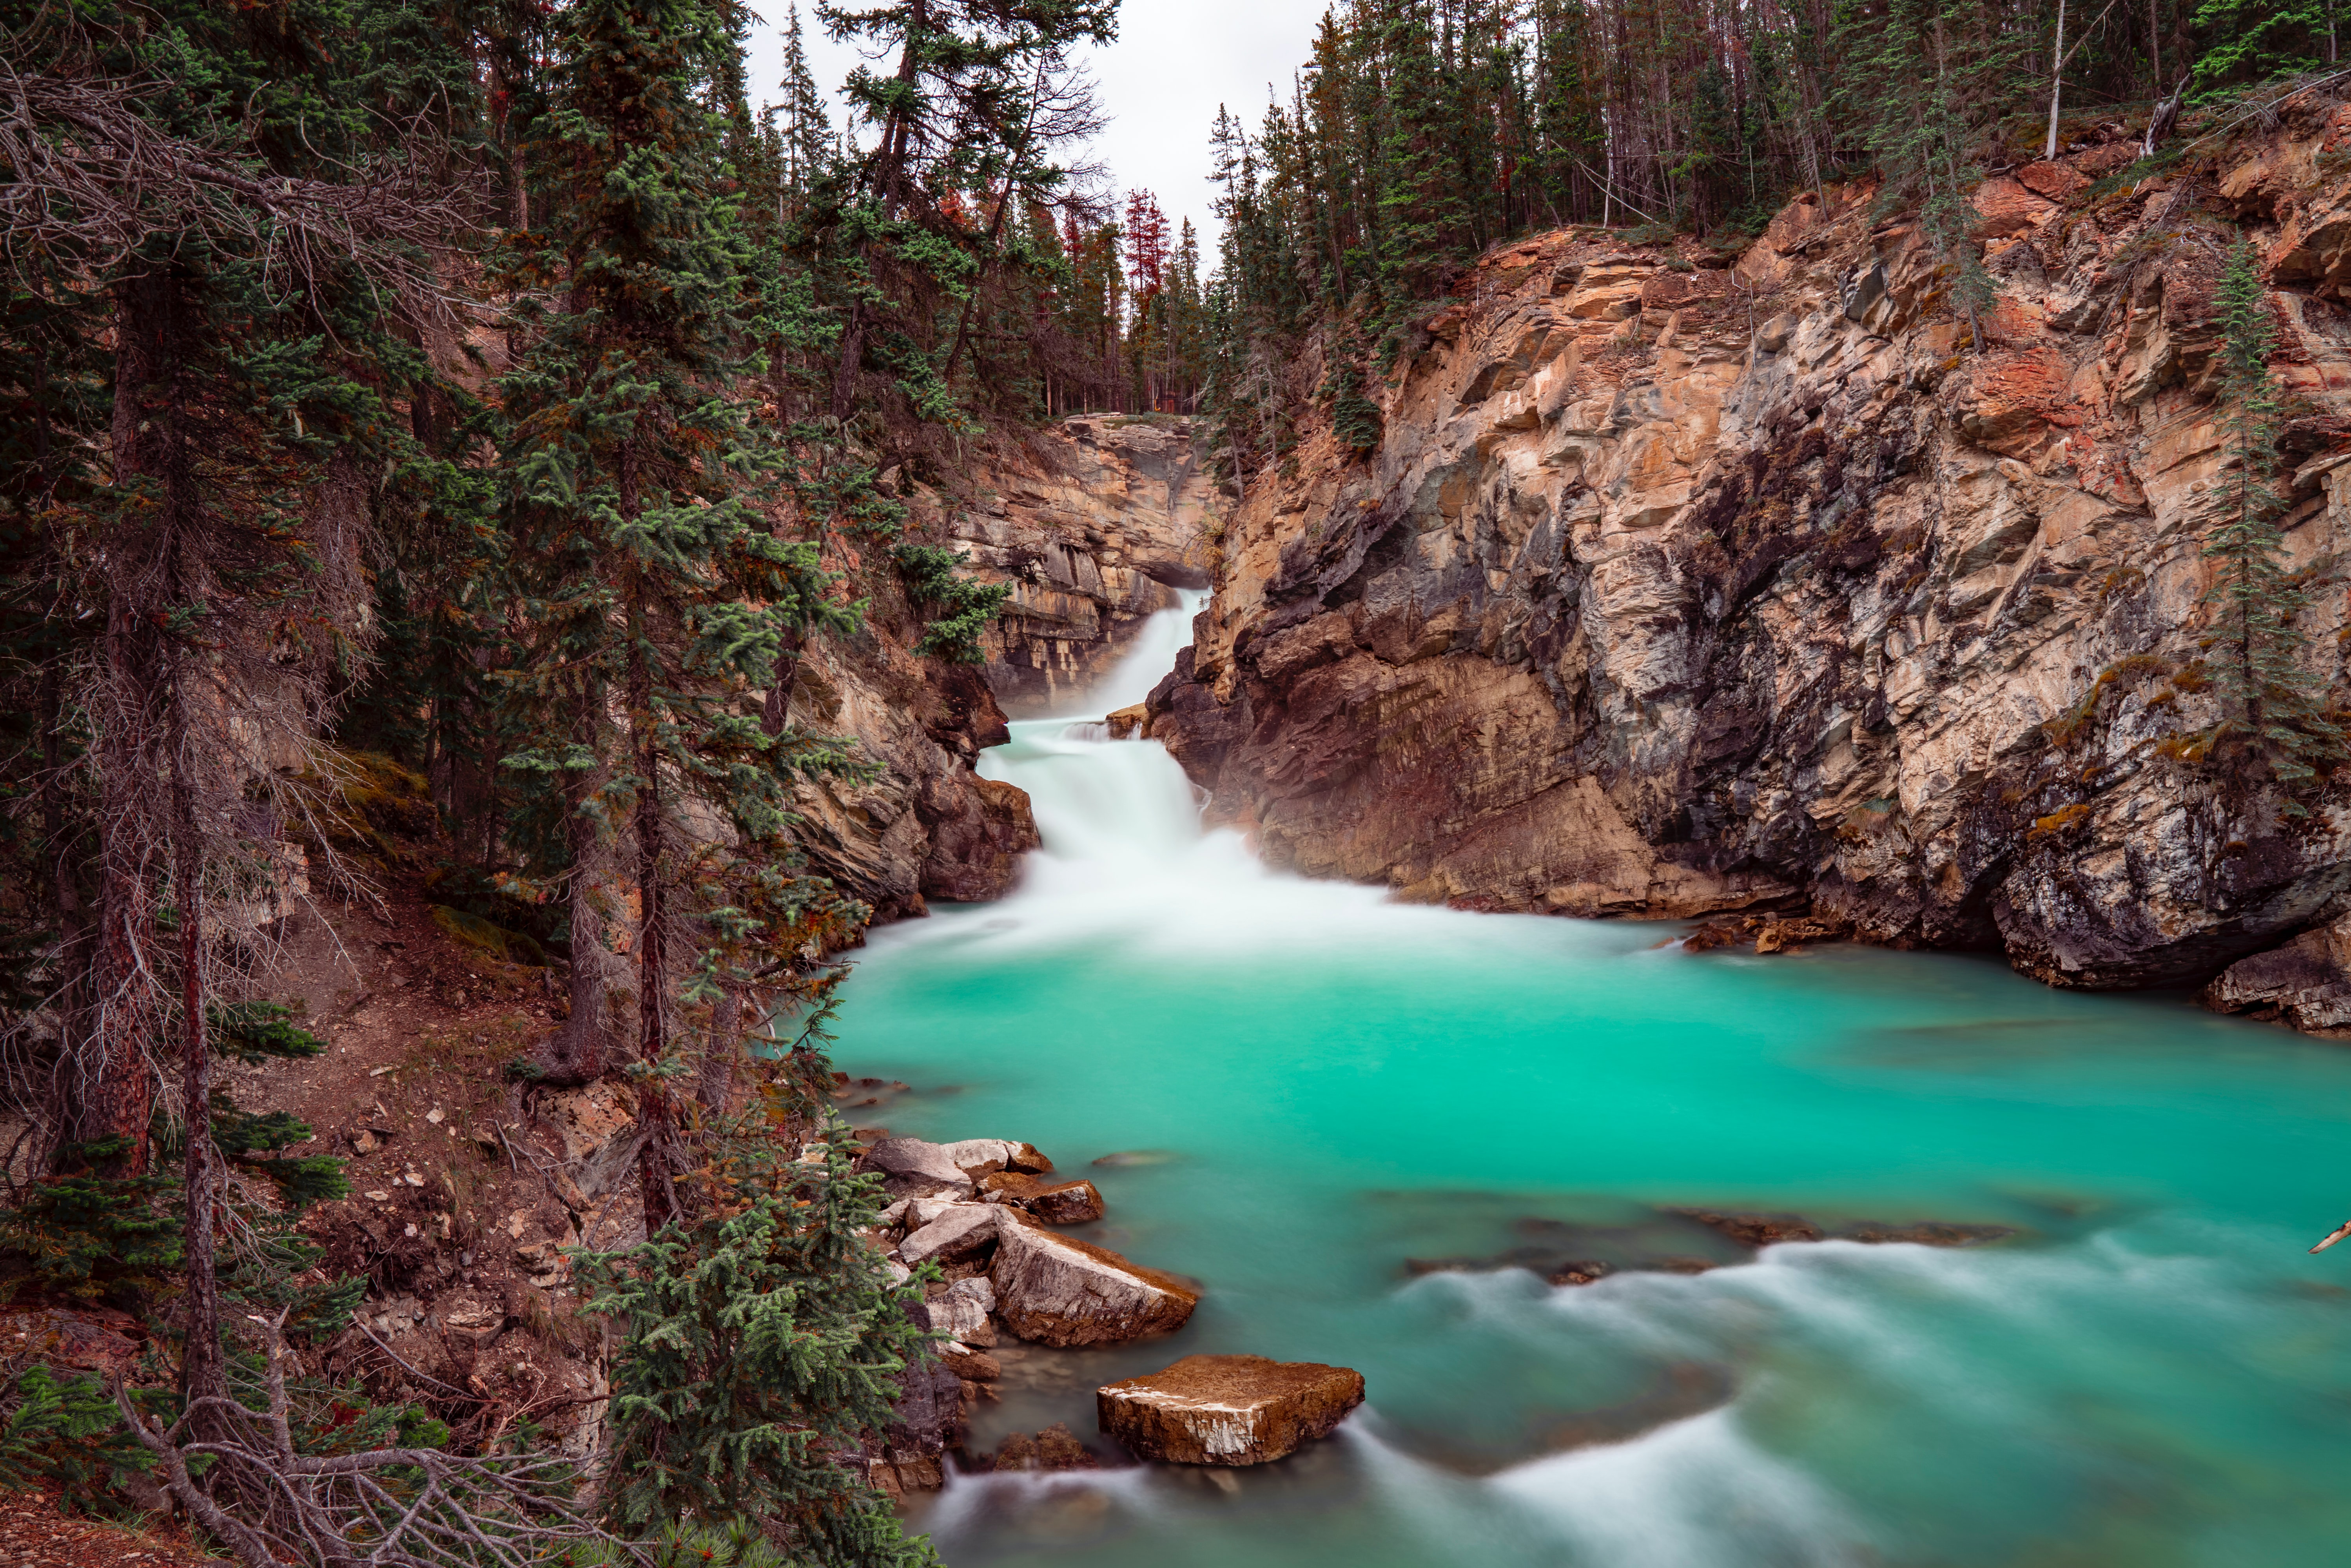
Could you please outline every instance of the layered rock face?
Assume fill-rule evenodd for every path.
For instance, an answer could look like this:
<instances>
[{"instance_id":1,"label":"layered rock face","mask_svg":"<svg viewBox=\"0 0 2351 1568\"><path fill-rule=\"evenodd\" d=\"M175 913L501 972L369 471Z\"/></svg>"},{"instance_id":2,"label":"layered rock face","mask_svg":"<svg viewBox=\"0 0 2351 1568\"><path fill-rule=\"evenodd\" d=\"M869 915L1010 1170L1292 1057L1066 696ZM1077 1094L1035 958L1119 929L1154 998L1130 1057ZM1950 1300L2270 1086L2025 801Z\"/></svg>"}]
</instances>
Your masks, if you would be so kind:
<instances>
[{"instance_id":1,"label":"layered rock face","mask_svg":"<svg viewBox=\"0 0 2351 1568\"><path fill-rule=\"evenodd\" d=\"M1978 194L1998 297L1974 348L1935 256L1907 222L1873 222L1867 192L1808 193L1733 263L1696 247L1632 248L1568 232L1492 255L1408 340L1382 389L1384 443L1364 461L1311 432L1294 467L1255 485L1220 538L1214 597L1190 652L1150 701L1152 731L1276 862L1476 908L1670 917L1740 908L1803 910L1884 944L1997 947L2049 982L2094 988L2195 983L2331 915L2351 888L2339 787L2288 817L2275 790L2198 763L2180 738L2212 724L2210 565L2199 553L2225 489L2222 412L2211 400L2210 299L2239 216L2273 278L2294 560L2314 564L2350 544L2351 181L2319 173L2351 140L2351 110L2296 105L2270 141L2168 185L2099 187L2134 156L2124 136L1993 180ZM2344 589L2319 577L2302 619L2312 666L2343 692Z\"/></svg>"},{"instance_id":2,"label":"layered rock face","mask_svg":"<svg viewBox=\"0 0 2351 1568\"><path fill-rule=\"evenodd\" d=\"M976 577L1012 584L1013 595L986 636L987 680L1013 717L1043 716L1108 673L1147 616L1176 605L1175 589L1208 587L1207 528L1225 505L1205 466L1206 432L1195 446L1196 420L1172 415L1093 414L1067 418L1031 444L1019 461L1003 456L983 475L977 506L959 511L947 522L954 543L969 553Z\"/></svg>"}]
</instances>

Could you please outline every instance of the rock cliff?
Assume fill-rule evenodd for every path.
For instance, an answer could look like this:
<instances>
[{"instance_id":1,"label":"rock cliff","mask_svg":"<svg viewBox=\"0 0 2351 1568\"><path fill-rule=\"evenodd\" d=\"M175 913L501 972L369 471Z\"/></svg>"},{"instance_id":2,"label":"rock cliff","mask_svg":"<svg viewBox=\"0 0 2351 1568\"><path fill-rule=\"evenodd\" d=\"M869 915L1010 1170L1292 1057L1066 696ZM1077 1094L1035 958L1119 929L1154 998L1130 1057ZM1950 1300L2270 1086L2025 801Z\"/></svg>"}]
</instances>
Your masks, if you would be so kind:
<instances>
[{"instance_id":1,"label":"rock cliff","mask_svg":"<svg viewBox=\"0 0 2351 1568\"><path fill-rule=\"evenodd\" d=\"M1151 699L1152 730L1274 862L1476 908L1670 917L1735 909L1802 911L1881 944L2002 948L2020 968L2057 985L2190 985L2334 915L2351 889L2340 787L2288 820L2277 797L2166 752L2216 712L2204 671L2209 565L2199 555L2223 465L2208 302L2238 223L2261 247L2275 290L2294 560L2314 567L2309 654L2342 692L2345 591L2323 569L2351 538L2351 181L2339 172L2351 110L2300 101L2256 144L2192 152L2165 179L2119 181L2136 152L2123 131L1991 179L1976 197L1999 297L1976 348L1949 302L1949 278L1909 222L1876 219L1864 190L1807 193L1735 257L1694 244L1628 247L1599 231L1561 232L1491 254L1408 334L1378 397L1385 436L1364 459L1311 425L1296 458L1254 484L1217 537L1213 598L1187 654Z\"/></svg>"}]
</instances>

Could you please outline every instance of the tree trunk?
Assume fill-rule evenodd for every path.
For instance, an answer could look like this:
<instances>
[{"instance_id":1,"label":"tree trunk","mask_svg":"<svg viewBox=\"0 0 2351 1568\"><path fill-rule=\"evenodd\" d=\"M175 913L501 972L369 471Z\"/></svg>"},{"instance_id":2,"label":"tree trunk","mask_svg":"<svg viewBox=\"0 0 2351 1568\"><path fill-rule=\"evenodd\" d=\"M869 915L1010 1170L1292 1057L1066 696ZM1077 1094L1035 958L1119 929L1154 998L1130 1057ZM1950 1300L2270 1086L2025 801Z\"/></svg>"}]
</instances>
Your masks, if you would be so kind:
<instances>
[{"instance_id":1,"label":"tree trunk","mask_svg":"<svg viewBox=\"0 0 2351 1568\"><path fill-rule=\"evenodd\" d=\"M2052 82L2044 160L2053 160L2056 156L2062 89L2062 75L2066 58L2064 46L2065 0L2059 0L2054 44L2052 57Z\"/></svg>"},{"instance_id":2,"label":"tree trunk","mask_svg":"<svg viewBox=\"0 0 2351 1568\"><path fill-rule=\"evenodd\" d=\"M128 278L118 291L116 392L110 442L114 481L126 502L107 530L103 556L109 601L97 720L100 796L99 932L88 1030L80 1060L68 1065L66 1147L104 1141L112 1150L94 1166L107 1175L144 1175L151 1162L150 1127L156 1085L149 1048L160 1042L162 1019L152 952L153 882L160 871L152 791L158 780L156 745L167 718L162 615L172 600L166 564L195 507L185 424L183 283L168 263Z\"/></svg>"},{"instance_id":3,"label":"tree trunk","mask_svg":"<svg viewBox=\"0 0 2351 1568\"><path fill-rule=\"evenodd\" d=\"M51 897L58 929L58 962L62 978L57 996L62 1061L69 1065L84 1061L90 1030L89 1009L93 954L88 915L82 901L79 871L86 847L74 831L65 798L64 706L60 665L54 656L43 674L40 687L43 758L42 803L45 846L51 863ZM62 1102L55 1107L61 1127L75 1107Z\"/></svg>"},{"instance_id":4,"label":"tree trunk","mask_svg":"<svg viewBox=\"0 0 2351 1568\"><path fill-rule=\"evenodd\" d=\"M180 936L183 1092L186 1150L184 1162L185 1332L180 1383L183 1401L227 1396L214 1236L218 1182L216 1154L209 1131L210 1058L202 972L203 841L189 776L190 747L183 707L174 700L170 749L172 844L172 893ZM226 1436L218 1414L199 1412L192 1426L198 1437Z\"/></svg>"},{"instance_id":5,"label":"tree trunk","mask_svg":"<svg viewBox=\"0 0 2351 1568\"><path fill-rule=\"evenodd\" d=\"M590 805L603 781L602 768L567 772L564 784L567 844L570 860L566 895L569 930L569 1017L548 1043L538 1065L541 1081L556 1086L577 1086L601 1078L608 1068L602 912L597 903L607 862L605 836ZM603 707L603 685L591 674L583 677L574 738L592 753Z\"/></svg>"}]
</instances>

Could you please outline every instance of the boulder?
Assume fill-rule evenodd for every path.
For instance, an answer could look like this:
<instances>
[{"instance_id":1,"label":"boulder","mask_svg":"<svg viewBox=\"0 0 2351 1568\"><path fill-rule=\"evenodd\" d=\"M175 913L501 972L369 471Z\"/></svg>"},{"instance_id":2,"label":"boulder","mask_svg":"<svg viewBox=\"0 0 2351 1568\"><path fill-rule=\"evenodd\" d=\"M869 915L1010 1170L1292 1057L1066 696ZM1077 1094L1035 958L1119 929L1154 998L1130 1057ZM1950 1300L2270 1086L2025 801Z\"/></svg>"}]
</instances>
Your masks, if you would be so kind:
<instances>
[{"instance_id":1,"label":"boulder","mask_svg":"<svg viewBox=\"0 0 2351 1568\"><path fill-rule=\"evenodd\" d=\"M1105 719L1112 739L1149 739L1151 718L1146 703L1138 703L1109 713Z\"/></svg>"},{"instance_id":2,"label":"boulder","mask_svg":"<svg viewBox=\"0 0 2351 1568\"><path fill-rule=\"evenodd\" d=\"M1023 1173L1008 1171L990 1174L979 1179L978 1189L983 1196L1025 1211L1052 1225L1080 1224L1102 1218L1105 1211L1101 1195L1091 1180L1054 1183Z\"/></svg>"},{"instance_id":3,"label":"boulder","mask_svg":"<svg viewBox=\"0 0 2351 1568\"><path fill-rule=\"evenodd\" d=\"M874 1145L861 1159L862 1167L883 1173L885 1188L893 1197L915 1197L945 1195L968 1198L972 1194L972 1178L956 1164L942 1145L913 1138L888 1138Z\"/></svg>"},{"instance_id":4,"label":"boulder","mask_svg":"<svg viewBox=\"0 0 2351 1568\"><path fill-rule=\"evenodd\" d=\"M951 1340L938 1346L936 1353L941 1363L963 1380L974 1382L993 1382L1001 1378L1002 1369L997 1359L984 1351Z\"/></svg>"},{"instance_id":5,"label":"boulder","mask_svg":"<svg viewBox=\"0 0 2351 1568\"><path fill-rule=\"evenodd\" d=\"M2351 917L2305 932L2280 948L2241 959L2209 984L2202 998L2208 1007L2220 1012L2246 1012L2259 1018L2278 1019L2304 1031L2335 1036L2351 1034Z\"/></svg>"},{"instance_id":6,"label":"boulder","mask_svg":"<svg viewBox=\"0 0 2351 1568\"><path fill-rule=\"evenodd\" d=\"M990 1344L994 1340L988 1320L996 1302L991 1284L984 1276L955 1281L943 1294L928 1302L934 1328L950 1339L971 1344Z\"/></svg>"},{"instance_id":7,"label":"boulder","mask_svg":"<svg viewBox=\"0 0 2351 1568\"><path fill-rule=\"evenodd\" d=\"M1311 1363L1282 1363L1254 1355L1192 1355L1158 1373L1104 1385L1096 1393L1100 1428L1140 1457L1175 1463L1229 1466L1259 1465L1283 1458L1308 1441L1327 1436L1364 1396L1364 1379L1352 1369Z\"/></svg>"},{"instance_id":8,"label":"boulder","mask_svg":"<svg viewBox=\"0 0 2351 1568\"><path fill-rule=\"evenodd\" d=\"M897 1247L901 1261L913 1266L932 1260L948 1265L977 1258L996 1241L1001 1210L998 1207L972 1203L952 1206L934 1220L909 1234Z\"/></svg>"},{"instance_id":9,"label":"boulder","mask_svg":"<svg viewBox=\"0 0 2351 1568\"><path fill-rule=\"evenodd\" d=\"M971 1196L945 1194L901 1200L883 1214L883 1223L893 1223L907 1233L917 1230L935 1221L949 1209L974 1201Z\"/></svg>"},{"instance_id":10,"label":"boulder","mask_svg":"<svg viewBox=\"0 0 2351 1568\"><path fill-rule=\"evenodd\" d=\"M1115 1252L1053 1231L1017 1210L997 1208L998 1246L989 1274L1003 1322L1020 1339L1057 1346L1110 1343L1176 1330L1187 1321L1199 1299L1197 1291L1177 1277L1135 1264Z\"/></svg>"},{"instance_id":11,"label":"boulder","mask_svg":"<svg viewBox=\"0 0 2351 1568\"><path fill-rule=\"evenodd\" d=\"M971 1180L976 1181L987 1174L1007 1170L1029 1173L1050 1173L1054 1168L1052 1162L1029 1143L980 1137L940 1145L946 1157Z\"/></svg>"}]
</instances>

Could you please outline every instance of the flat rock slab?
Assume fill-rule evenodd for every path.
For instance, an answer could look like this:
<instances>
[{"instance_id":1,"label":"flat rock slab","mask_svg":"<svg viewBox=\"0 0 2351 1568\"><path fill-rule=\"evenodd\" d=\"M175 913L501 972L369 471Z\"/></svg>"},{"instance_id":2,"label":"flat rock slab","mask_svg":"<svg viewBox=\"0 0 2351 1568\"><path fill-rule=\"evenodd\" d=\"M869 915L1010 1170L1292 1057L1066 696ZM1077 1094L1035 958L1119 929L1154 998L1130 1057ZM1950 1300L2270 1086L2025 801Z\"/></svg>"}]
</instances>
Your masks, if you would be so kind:
<instances>
[{"instance_id":1,"label":"flat rock slab","mask_svg":"<svg viewBox=\"0 0 2351 1568\"><path fill-rule=\"evenodd\" d=\"M952 1205L936 1218L904 1238L897 1249L902 1262L914 1266L931 1259L945 1264L963 1261L980 1255L997 1238L1001 1208L975 1203Z\"/></svg>"},{"instance_id":2,"label":"flat rock slab","mask_svg":"<svg viewBox=\"0 0 2351 1568\"><path fill-rule=\"evenodd\" d=\"M967 1198L973 1195L972 1178L954 1162L944 1146L915 1138L892 1138L876 1143L862 1158L861 1166L883 1173L885 1189L893 1198L946 1196Z\"/></svg>"},{"instance_id":3,"label":"flat rock slab","mask_svg":"<svg viewBox=\"0 0 2351 1568\"><path fill-rule=\"evenodd\" d=\"M1029 1173L1050 1173L1054 1168L1052 1162L1032 1145L1020 1141L984 1138L964 1140L938 1146L948 1159L974 1181L989 1173L1007 1170Z\"/></svg>"},{"instance_id":4,"label":"flat rock slab","mask_svg":"<svg viewBox=\"0 0 2351 1568\"><path fill-rule=\"evenodd\" d=\"M1159 1373L1105 1385L1097 1390L1098 1422L1102 1430L1142 1458L1193 1465L1249 1466L1282 1458L1308 1441L1327 1436L1364 1396L1364 1380L1352 1369L1311 1363L1281 1363L1253 1355L1194 1355L1180 1360Z\"/></svg>"},{"instance_id":5,"label":"flat rock slab","mask_svg":"<svg viewBox=\"0 0 2351 1568\"><path fill-rule=\"evenodd\" d=\"M1001 1217L997 1228L998 1247L990 1272L998 1313L1013 1333L1025 1341L1056 1346L1110 1343L1176 1330L1187 1321L1199 1299L1197 1291L1177 1277L1137 1265L1114 1251L1053 1232L1016 1209L994 1207Z\"/></svg>"},{"instance_id":6,"label":"flat rock slab","mask_svg":"<svg viewBox=\"0 0 2351 1568\"><path fill-rule=\"evenodd\" d=\"M1003 1203L1023 1210L1051 1225L1083 1224L1102 1218L1106 1209L1099 1191L1091 1181L1055 1182L1019 1172L1006 1171L981 1176L977 1185L982 1195L997 1195Z\"/></svg>"}]
</instances>

